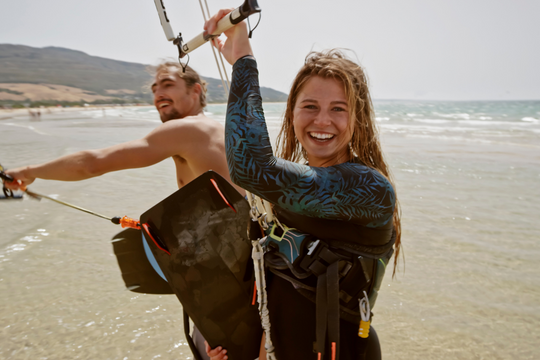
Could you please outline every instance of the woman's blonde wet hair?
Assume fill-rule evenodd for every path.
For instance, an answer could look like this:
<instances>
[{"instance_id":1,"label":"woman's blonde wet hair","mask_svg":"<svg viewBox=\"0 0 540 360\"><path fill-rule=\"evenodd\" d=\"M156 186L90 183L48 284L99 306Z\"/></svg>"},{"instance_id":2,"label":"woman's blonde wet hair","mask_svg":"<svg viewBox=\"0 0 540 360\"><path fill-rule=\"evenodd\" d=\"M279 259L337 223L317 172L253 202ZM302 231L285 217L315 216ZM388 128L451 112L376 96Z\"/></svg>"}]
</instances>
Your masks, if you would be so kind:
<instances>
[{"instance_id":1,"label":"woman's blonde wet hair","mask_svg":"<svg viewBox=\"0 0 540 360\"><path fill-rule=\"evenodd\" d=\"M299 71L292 85L288 99L282 127L277 139L278 147L278 156L289 161L300 162L308 159L307 154L295 135L293 123L293 114L297 99L303 87L311 78L316 76L335 79L343 84L348 103L349 118L352 136L349 146L350 154L350 159L356 158L362 163L378 171L386 177L395 189L395 183L388 165L384 159L379 139L378 130L375 120L374 110L368 87L368 80L361 66L347 58L341 50L336 49L319 52L312 52L307 55L304 66ZM401 247L401 236L400 207L396 197L396 205L393 216L393 224L396 234L394 268L394 276L396 269L397 261Z\"/></svg>"}]
</instances>

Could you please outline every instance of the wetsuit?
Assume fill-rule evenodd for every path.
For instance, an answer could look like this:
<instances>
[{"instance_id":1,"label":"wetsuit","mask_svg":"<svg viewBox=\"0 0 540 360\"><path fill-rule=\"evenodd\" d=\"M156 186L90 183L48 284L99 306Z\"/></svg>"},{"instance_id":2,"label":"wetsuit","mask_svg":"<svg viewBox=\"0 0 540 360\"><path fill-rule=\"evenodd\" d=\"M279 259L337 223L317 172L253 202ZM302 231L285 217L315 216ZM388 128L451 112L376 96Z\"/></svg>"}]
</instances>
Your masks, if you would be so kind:
<instances>
[{"instance_id":1,"label":"wetsuit","mask_svg":"<svg viewBox=\"0 0 540 360\"><path fill-rule=\"evenodd\" d=\"M348 162L328 167L312 167L287 161L274 156L265 123L259 87L256 61L251 57L244 57L233 65L233 77L226 118L226 154L231 178L234 183L270 202L276 207L310 217L345 221L369 228L380 228L391 222L395 205L395 193L389 181L377 171L358 163ZM268 300L273 341L278 359L318 358L312 351L315 334L315 304L298 294L290 283L277 277L270 277L268 284ZM358 351L355 341L358 327L341 320L341 359L355 359ZM295 223L286 225L294 227Z\"/></svg>"}]
</instances>

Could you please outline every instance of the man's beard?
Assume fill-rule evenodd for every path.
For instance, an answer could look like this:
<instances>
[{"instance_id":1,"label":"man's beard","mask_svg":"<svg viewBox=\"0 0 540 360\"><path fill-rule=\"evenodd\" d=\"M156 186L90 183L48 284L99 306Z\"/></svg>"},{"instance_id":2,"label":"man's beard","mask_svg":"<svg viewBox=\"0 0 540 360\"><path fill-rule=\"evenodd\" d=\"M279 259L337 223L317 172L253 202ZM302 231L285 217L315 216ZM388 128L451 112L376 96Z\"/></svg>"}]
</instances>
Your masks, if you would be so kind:
<instances>
[{"instance_id":1,"label":"man's beard","mask_svg":"<svg viewBox=\"0 0 540 360\"><path fill-rule=\"evenodd\" d=\"M162 122L164 123L167 121L176 119L180 119L182 116L177 110L173 108L169 113L160 113L160 117Z\"/></svg>"}]
</instances>

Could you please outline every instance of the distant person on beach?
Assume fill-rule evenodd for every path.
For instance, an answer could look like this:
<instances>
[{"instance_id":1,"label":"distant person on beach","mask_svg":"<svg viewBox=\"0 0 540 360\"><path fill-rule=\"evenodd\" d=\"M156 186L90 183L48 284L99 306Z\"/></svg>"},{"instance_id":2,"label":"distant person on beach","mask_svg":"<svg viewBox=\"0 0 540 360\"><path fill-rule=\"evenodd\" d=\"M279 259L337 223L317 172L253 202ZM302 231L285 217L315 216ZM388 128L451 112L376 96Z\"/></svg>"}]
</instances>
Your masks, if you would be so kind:
<instances>
[{"instance_id":1,"label":"distant person on beach","mask_svg":"<svg viewBox=\"0 0 540 360\"><path fill-rule=\"evenodd\" d=\"M154 82L151 87L154 95L154 104L159 112L162 124L143 138L101 149L80 151L42 164L27 166L5 171L17 181L10 183L6 183L6 187L15 190L31 184L38 178L51 180L78 181L102 175L114 171L151 166L172 156L176 167L177 182L179 188L211 169L230 181L225 154L224 135L224 126L204 115L203 110L206 105L206 84L194 70L187 65L184 73L179 63L166 62L157 67ZM204 341L198 330L194 330L193 337L197 346L203 349ZM201 357L208 359L205 351L201 349ZM237 190L244 194L242 189L236 186Z\"/></svg>"},{"instance_id":2,"label":"distant person on beach","mask_svg":"<svg viewBox=\"0 0 540 360\"><path fill-rule=\"evenodd\" d=\"M41 118L41 114L39 110L35 112L29 109L28 111L32 121L39 121Z\"/></svg>"}]
</instances>

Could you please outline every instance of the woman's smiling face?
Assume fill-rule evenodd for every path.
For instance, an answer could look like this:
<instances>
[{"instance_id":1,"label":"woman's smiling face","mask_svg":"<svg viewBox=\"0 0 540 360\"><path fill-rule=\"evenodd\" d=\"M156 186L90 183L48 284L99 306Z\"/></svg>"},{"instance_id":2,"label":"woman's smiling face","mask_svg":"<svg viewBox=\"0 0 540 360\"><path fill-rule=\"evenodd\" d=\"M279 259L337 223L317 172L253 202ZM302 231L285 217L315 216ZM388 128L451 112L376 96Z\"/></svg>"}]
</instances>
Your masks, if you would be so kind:
<instances>
[{"instance_id":1,"label":"woman's smiling face","mask_svg":"<svg viewBox=\"0 0 540 360\"><path fill-rule=\"evenodd\" d=\"M349 143L352 137L352 127L349 123L349 108L343 84L337 79L314 76L309 79L300 90L293 112L293 123L295 135L307 153L310 166L320 167L336 165L350 160Z\"/></svg>"}]
</instances>

